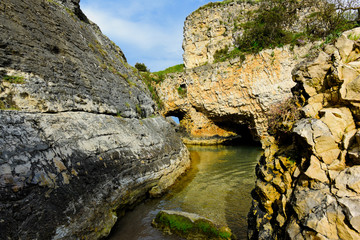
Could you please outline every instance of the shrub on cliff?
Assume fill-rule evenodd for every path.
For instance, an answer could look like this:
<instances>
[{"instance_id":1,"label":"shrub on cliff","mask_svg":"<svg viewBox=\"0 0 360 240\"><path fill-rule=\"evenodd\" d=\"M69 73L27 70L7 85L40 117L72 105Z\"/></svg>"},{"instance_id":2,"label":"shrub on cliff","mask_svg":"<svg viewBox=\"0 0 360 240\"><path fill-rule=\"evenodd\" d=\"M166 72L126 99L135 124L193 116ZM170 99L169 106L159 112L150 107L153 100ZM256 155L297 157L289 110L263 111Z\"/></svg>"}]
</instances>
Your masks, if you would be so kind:
<instances>
[{"instance_id":1,"label":"shrub on cliff","mask_svg":"<svg viewBox=\"0 0 360 240\"><path fill-rule=\"evenodd\" d=\"M299 39L303 42L303 38L316 39L323 38L331 34L336 35L335 33L340 32L355 27L359 18L355 10L360 11L360 4L356 1L336 0L261 0L258 10L250 14L254 14L253 20L243 24L244 34L237 39L236 44L241 50L251 52L258 52L265 48L270 48L291 43L296 44ZM299 21L299 13L308 11L313 13L306 15L303 23L302 35L293 30L296 22Z\"/></svg>"},{"instance_id":2,"label":"shrub on cliff","mask_svg":"<svg viewBox=\"0 0 360 240\"><path fill-rule=\"evenodd\" d=\"M300 110L301 104L297 97L292 97L271 106L267 112L268 126L268 134L275 136L281 136L279 135L289 133L292 129L294 124L300 117Z\"/></svg>"},{"instance_id":3,"label":"shrub on cliff","mask_svg":"<svg viewBox=\"0 0 360 240\"><path fill-rule=\"evenodd\" d=\"M141 72L149 72L148 68L147 67L144 63L136 63L135 66L135 68L139 70Z\"/></svg>"}]
</instances>

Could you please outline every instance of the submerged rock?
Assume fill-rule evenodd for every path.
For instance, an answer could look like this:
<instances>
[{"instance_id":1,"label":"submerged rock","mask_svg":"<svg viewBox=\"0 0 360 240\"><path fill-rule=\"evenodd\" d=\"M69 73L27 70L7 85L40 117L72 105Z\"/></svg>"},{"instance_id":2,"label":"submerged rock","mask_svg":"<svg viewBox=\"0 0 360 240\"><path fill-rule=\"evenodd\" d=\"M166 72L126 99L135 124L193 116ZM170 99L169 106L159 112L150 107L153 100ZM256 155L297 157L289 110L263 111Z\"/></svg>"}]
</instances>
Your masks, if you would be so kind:
<instances>
[{"instance_id":1,"label":"submerged rock","mask_svg":"<svg viewBox=\"0 0 360 240\"><path fill-rule=\"evenodd\" d=\"M156 217L152 223L153 226L160 229L164 232L168 234L176 234L186 239L233 239L234 237L231 232L231 230L227 227L217 225L212 221L206 218L200 216L196 214L184 212L176 211L163 210L158 213Z\"/></svg>"}]
</instances>

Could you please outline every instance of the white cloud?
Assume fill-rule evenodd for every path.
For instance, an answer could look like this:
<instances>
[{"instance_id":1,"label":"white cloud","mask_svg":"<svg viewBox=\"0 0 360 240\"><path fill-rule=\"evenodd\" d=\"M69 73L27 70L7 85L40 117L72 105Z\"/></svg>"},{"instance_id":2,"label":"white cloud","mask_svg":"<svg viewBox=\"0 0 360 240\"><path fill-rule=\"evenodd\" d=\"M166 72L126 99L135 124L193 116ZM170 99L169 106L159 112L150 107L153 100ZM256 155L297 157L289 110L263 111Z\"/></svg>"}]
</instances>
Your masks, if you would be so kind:
<instances>
[{"instance_id":1,"label":"white cloud","mask_svg":"<svg viewBox=\"0 0 360 240\"><path fill-rule=\"evenodd\" d=\"M169 61L174 62L174 58L179 63L181 62L182 48L181 50L182 38L182 21L177 24L173 22L158 24L153 23L146 15L141 15L141 19L137 19L129 18L129 15L134 14L129 12L125 17L117 11L116 16L113 11L108 9L98 8L90 5L83 7L83 11L87 15L89 19L96 23L106 35L118 44L123 50L130 49L137 52L125 52L125 53L131 65L137 62L144 62L143 58L149 59L151 55L157 58L162 56L163 59L173 58ZM160 64L155 64L158 66L154 66L154 61L159 62L159 60L154 60L149 63L145 63L151 68L155 68L157 71L165 67ZM132 56L136 56L140 59L132 59ZM135 8L133 3L129 8ZM161 64L166 64L163 60Z\"/></svg>"},{"instance_id":2,"label":"white cloud","mask_svg":"<svg viewBox=\"0 0 360 240\"><path fill-rule=\"evenodd\" d=\"M81 5L82 9L89 19L96 23L108 37L116 43L124 52L130 64L134 65L137 62L143 62L153 71L161 70L176 64L182 63L182 55L183 23L187 15L201 5L211 0L184 0L180 1L168 0L134 0L130 1L126 0L82 0Z\"/></svg>"},{"instance_id":3,"label":"white cloud","mask_svg":"<svg viewBox=\"0 0 360 240\"><path fill-rule=\"evenodd\" d=\"M104 12L93 9L84 9L88 17L97 24L99 25L103 32L120 41L135 45L140 49L144 50L148 50L155 47L160 46L165 47L171 44L179 43L179 37L182 38L181 34L179 35L173 28L169 33L169 29L165 29L147 22L139 21L132 21L118 17L114 17Z\"/></svg>"}]
</instances>

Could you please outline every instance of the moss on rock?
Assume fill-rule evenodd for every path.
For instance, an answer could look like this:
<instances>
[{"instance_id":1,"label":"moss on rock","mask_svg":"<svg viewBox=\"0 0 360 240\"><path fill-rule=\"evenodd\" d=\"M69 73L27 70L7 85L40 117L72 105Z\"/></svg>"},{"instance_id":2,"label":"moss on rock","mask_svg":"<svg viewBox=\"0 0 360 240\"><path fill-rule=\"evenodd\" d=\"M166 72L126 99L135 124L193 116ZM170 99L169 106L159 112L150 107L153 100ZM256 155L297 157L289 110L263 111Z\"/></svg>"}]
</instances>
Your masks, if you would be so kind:
<instances>
[{"instance_id":1,"label":"moss on rock","mask_svg":"<svg viewBox=\"0 0 360 240\"><path fill-rule=\"evenodd\" d=\"M235 239L229 228L225 226L219 226L210 220L195 214L183 212L175 211L166 211L164 210L159 212L155 218L152 223L153 226L160 229L164 232L170 234L176 234L184 238L189 239Z\"/></svg>"}]
</instances>

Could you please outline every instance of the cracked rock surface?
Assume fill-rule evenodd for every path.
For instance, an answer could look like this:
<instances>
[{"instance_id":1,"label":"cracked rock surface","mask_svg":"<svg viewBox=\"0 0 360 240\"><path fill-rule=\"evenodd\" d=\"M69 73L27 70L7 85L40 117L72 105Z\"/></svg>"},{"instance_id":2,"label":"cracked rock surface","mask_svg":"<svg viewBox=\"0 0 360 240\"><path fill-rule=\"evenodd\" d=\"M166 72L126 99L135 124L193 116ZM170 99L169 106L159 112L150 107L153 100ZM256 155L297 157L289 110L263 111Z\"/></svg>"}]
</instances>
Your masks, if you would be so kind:
<instances>
[{"instance_id":1,"label":"cracked rock surface","mask_svg":"<svg viewBox=\"0 0 360 240\"><path fill-rule=\"evenodd\" d=\"M118 218L126 209L150 195L159 196L190 166L189 153L176 133L171 123L156 113L155 105L148 90L135 69L128 65L122 51L105 36L100 31L81 11L78 0L5 0L0 2L0 183L0 239L97 239L107 236Z\"/></svg>"},{"instance_id":2,"label":"cracked rock surface","mask_svg":"<svg viewBox=\"0 0 360 240\"><path fill-rule=\"evenodd\" d=\"M359 92L358 81L360 74L360 41L350 36L359 36L360 28L356 28L342 34L334 45L325 46L314 59L299 64L292 72L294 80L301 91L294 93L302 96L306 101L302 109L303 117L296 122L290 136L278 136L277 140L269 138L265 148L265 154L256 168L257 179L254 191L252 208L249 214L249 239L360 239L360 166L359 155L360 137Z\"/></svg>"}]
</instances>

